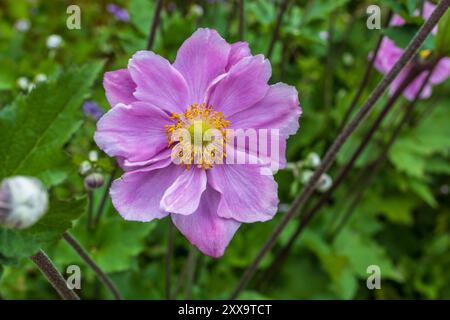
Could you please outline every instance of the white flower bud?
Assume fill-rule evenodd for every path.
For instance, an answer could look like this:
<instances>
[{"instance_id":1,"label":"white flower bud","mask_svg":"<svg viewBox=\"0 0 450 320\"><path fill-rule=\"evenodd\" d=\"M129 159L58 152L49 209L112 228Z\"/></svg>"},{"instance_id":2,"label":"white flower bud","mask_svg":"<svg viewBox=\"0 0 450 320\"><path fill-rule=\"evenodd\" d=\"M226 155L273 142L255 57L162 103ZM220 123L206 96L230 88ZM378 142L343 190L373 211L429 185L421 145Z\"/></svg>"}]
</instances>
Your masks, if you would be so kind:
<instances>
[{"instance_id":1,"label":"white flower bud","mask_svg":"<svg viewBox=\"0 0 450 320\"><path fill-rule=\"evenodd\" d=\"M47 76L45 74L39 73L41 74L37 74L35 78L35 82L37 83L41 83L46 81L47 80Z\"/></svg>"},{"instance_id":2,"label":"white flower bud","mask_svg":"<svg viewBox=\"0 0 450 320\"><path fill-rule=\"evenodd\" d=\"M62 37L59 35L53 34L55 35L51 35L47 38L46 45L48 49L55 49L59 48L62 44Z\"/></svg>"},{"instance_id":3,"label":"white flower bud","mask_svg":"<svg viewBox=\"0 0 450 320\"><path fill-rule=\"evenodd\" d=\"M86 175L92 168L92 166L90 162L88 161L84 161L80 164L79 171L81 175Z\"/></svg>"},{"instance_id":4,"label":"white flower bud","mask_svg":"<svg viewBox=\"0 0 450 320\"><path fill-rule=\"evenodd\" d=\"M96 150L92 150L91 152L90 150L88 157L89 161L93 162L97 162L98 160L98 152Z\"/></svg>"},{"instance_id":5,"label":"white flower bud","mask_svg":"<svg viewBox=\"0 0 450 320\"><path fill-rule=\"evenodd\" d=\"M305 170L303 171L302 171L300 179L302 184L307 184L310 180L314 174L314 172L310 170Z\"/></svg>"},{"instance_id":6,"label":"white flower bud","mask_svg":"<svg viewBox=\"0 0 450 320\"><path fill-rule=\"evenodd\" d=\"M42 183L36 178L23 176L16 176L2 180L0 188L0 224L13 228L20 229L28 228L34 224L47 212L48 206L48 194L46 189Z\"/></svg>"},{"instance_id":7,"label":"white flower bud","mask_svg":"<svg viewBox=\"0 0 450 320\"><path fill-rule=\"evenodd\" d=\"M319 38L324 41L328 40L329 36L329 32L327 31L320 31L319 34Z\"/></svg>"},{"instance_id":8,"label":"white flower bud","mask_svg":"<svg viewBox=\"0 0 450 320\"><path fill-rule=\"evenodd\" d=\"M325 192L329 190L332 185L332 181L331 177L326 174L322 174L317 183L317 190L320 192Z\"/></svg>"},{"instance_id":9,"label":"white flower bud","mask_svg":"<svg viewBox=\"0 0 450 320\"><path fill-rule=\"evenodd\" d=\"M103 185L104 181L104 180L103 176L99 173L92 173L86 177L84 181L85 187L86 189L91 190L99 188Z\"/></svg>"},{"instance_id":10,"label":"white flower bud","mask_svg":"<svg viewBox=\"0 0 450 320\"><path fill-rule=\"evenodd\" d=\"M15 23L15 27L17 31L21 32L25 32L29 30L30 28L30 22L28 20L24 19L20 19Z\"/></svg>"},{"instance_id":11,"label":"white flower bud","mask_svg":"<svg viewBox=\"0 0 450 320\"><path fill-rule=\"evenodd\" d=\"M27 77L19 77L17 80L17 85L18 85L20 89L24 90L28 90L30 83Z\"/></svg>"},{"instance_id":12,"label":"white flower bud","mask_svg":"<svg viewBox=\"0 0 450 320\"><path fill-rule=\"evenodd\" d=\"M195 4L191 6L190 11L194 16L202 16L204 13L203 7L199 6L201 5Z\"/></svg>"},{"instance_id":13,"label":"white flower bud","mask_svg":"<svg viewBox=\"0 0 450 320\"><path fill-rule=\"evenodd\" d=\"M319 155L317 153L313 152L312 152L310 153L309 153L306 159L306 164L311 167L314 168L315 168L319 167L321 163L321 159Z\"/></svg>"}]
</instances>

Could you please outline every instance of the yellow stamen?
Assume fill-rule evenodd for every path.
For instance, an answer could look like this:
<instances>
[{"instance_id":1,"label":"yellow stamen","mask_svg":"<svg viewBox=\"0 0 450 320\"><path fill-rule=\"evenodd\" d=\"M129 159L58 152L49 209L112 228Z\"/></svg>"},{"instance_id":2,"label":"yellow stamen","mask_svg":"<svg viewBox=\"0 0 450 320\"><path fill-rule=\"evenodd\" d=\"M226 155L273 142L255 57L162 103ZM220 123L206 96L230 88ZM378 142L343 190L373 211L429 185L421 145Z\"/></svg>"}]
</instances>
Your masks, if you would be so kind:
<instances>
[{"instance_id":1,"label":"yellow stamen","mask_svg":"<svg viewBox=\"0 0 450 320\"><path fill-rule=\"evenodd\" d=\"M192 164L196 164L200 168L207 169L211 168L213 164L222 163L225 156L226 134L226 128L230 126L230 122L225 117L222 112L218 112L213 110L212 106L207 106L205 103L201 104L194 103L182 114L173 113L170 118L175 122L165 126L169 147L173 148L172 157L180 164L190 168Z\"/></svg>"}]
</instances>

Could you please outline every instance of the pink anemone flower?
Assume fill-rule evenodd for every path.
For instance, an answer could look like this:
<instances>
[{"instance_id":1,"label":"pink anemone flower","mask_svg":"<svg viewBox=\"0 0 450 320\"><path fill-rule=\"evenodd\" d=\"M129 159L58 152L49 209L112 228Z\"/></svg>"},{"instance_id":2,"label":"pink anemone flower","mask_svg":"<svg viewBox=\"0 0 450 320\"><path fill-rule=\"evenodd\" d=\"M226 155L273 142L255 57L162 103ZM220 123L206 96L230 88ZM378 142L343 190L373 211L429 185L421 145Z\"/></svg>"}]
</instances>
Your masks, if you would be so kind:
<instances>
[{"instance_id":1,"label":"pink anemone flower","mask_svg":"<svg viewBox=\"0 0 450 320\"><path fill-rule=\"evenodd\" d=\"M387 37L384 37L374 64L377 70L386 75L392 68L403 53L404 49L397 47L395 43ZM450 77L450 58L444 56L435 67L432 75L420 95L420 99L426 99L430 97L432 92L432 86L441 83ZM412 101L418 93L423 83L426 79L428 71L424 71L417 76L403 92L403 94L408 100ZM393 94L411 70L413 64L410 62L400 73L393 82L390 88L390 93ZM436 7L427 1L424 5L423 14L423 19L428 19ZM391 26L401 26L405 24L404 19L398 15L394 15L390 23ZM432 54L431 50L423 49L419 54L422 58L426 58ZM433 35L437 33L437 27L432 30ZM418 10L415 13L416 16L420 15Z\"/></svg>"},{"instance_id":2,"label":"pink anemone flower","mask_svg":"<svg viewBox=\"0 0 450 320\"><path fill-rule=\"evenodd\" d=\"M105 73L104 84L107 98L112 108L99 120L94 138L98 146L111 157L115 157L124 172L123 176L114 181L110 190L113 204L124 219L145 222L170 216L174 224L184 236L204 254L214 257L221 257L240 224L271 220L276 213L278 204L277 185L273 177L273 170L262 174L264 168L269 168L272 162L279 161L279 167L284 167L286 139L298 130L301 111L296 88L282 83L268 85L271 74L270 62L261 55L252 56L247 43L243 42L228 44L215 30L199 29L179 47L174 64L151 51L138 51L129 61L127 68ZM276 152L259 149L255 151L247 146L240 148L236 146L235 139L219 139L226 147L222 153L210 148L208 141L201 141L201 147L209 152L186 156L179 147L190 142L182 139L176 140L173 136L175 129L184 129L189 133L195 125L203 135L207 129L215 129L221 133L231 129L276 129L275 140L279 146ZM227 163L231 153L244 155L246 159L253 159L253 163ZM221 161L211 162L207 156L217 152Z\"/></svg>"}]
</instances>

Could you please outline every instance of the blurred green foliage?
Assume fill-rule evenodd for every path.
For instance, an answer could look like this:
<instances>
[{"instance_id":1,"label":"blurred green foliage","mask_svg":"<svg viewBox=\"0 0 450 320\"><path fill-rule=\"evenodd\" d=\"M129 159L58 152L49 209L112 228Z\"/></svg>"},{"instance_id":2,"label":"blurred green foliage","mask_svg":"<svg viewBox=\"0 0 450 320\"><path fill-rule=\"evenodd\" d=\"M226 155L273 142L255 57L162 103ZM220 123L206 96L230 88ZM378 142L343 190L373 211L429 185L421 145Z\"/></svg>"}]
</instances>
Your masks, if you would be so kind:
<instances>
[{"instance_id":1,"label":"blurred green foliage","mask_svg":"<svg viewBox=\"0 0 450 320\"><path fill-rule=\"evenodd\" d=\"M83 298L99 299L112 298L89 269L66 243L55 241L77 219L71 232L84 246L103 270L109 274L127 299L164 299L164 260L166 245L167 220L149 223L125 222L108 202L99 225L93 230L87 229L86 196L78 167L96 147L92 139L96 122L82 116L81 104L86 99L95 100L105 111L108 107L101 82L103 72L125 67L131 54L145 47L154 7L154 0L116 1L129 10L130 22L117 21L105 8L110 1L6 1L0 2L0 178L16 173L37 175L51 187L51 211L38 225L25 231L0 230L0 297L7 299L37 299L56 298L55 292L26 257L42 245L63 272L71 264L81 265L83 274L81 294ZM361 168L376 159L382 143L387 140L400 112L394 112L386 120L344 184L307 228L276 275L257 288L252 283L240 297L250 299L339 299L450 298L450 205L449 198L450 170L449 81L433 88L433 97L418 104L413 123L404 130L389 154L388 161L357 207L351 219L332 242L328 237L351 201L350 187ZM408 28L391 28L383 31L391 37L406 43L421 22L411 17L420 1L410 0L392 1L298 0L293 2L286 13L271 62L273 67L272 83L282 81L297 86L303 111L299 133L289 140L287 152L289 162L302 161L311 151L322 155L335 137L337 128L357 89L380 31L366 29L366 7L375 3L381 7L383 22L389 8L409 20ZM242 226L221 260L199 255L191 294L183 286L178 298L227 298L243 272L270 234L286 207L300 190L299 178L285 169L277 174L281 211L273 221ZM238 41L238 18L236 0L199 1L166 1L154 48L154 52L173 60L180 45L198 26L215 28L230 42ZM245 38L254 53L266 53L275 23L279 1L267 0L245 0ZM348 159L387 98L383 97L375 110L344 146L329 174L333 176ZM173 271L174 289L181 277L190 248L188 242L176 232ZM81 30L66 29L66 7L75 3L81 7ZM260 267L261 272L273 261L275 254L288 240L298 223L294 219L283 233L273 252L266 257ZM381 267L382 290L367 290L367 267L374 264ZM27 77L31 83L38 74L46 74L48 79L28 93L17 85L19 77ZM46 38L56 33L63 38L62 48L51 50L46 47ZM96 166L106 177L114 165L103 153ZM382 76L374 71L360 101L366 98ZM18 21L28 21L31 27L26 31L17 31ZM440 47L448 41L449 32L437 36ZM98 207L103 190L94 193L94 207ZM326 35L329 30L334 32L330 47ZM435 41L430 37L426 46L434 47ZM331 105L326 105L326 94L331 94ZM406 102L402 98L397 104L398 111ZM327 77L331 77L331 88L325 86Z\"/></svg>"}]
</instances>

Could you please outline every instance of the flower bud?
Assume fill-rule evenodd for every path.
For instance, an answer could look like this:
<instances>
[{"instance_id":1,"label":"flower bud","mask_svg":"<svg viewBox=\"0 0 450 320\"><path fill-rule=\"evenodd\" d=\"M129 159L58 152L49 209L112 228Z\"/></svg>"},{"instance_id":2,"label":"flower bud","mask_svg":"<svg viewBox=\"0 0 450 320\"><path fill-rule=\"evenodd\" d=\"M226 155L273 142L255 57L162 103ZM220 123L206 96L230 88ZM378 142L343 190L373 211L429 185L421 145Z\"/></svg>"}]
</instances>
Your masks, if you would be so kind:
<instances>
[{"instance_id":1,"label":"flower bud","mask_svg":"<svg viewBox=\"0 0 450 320\"><path fill-rule=\"evenodd\" d=\"M332 181L331 177L326 174L322 174L317 183L317 190L321 192L325 192L329 190L332 185Z\"/></svg>"},{"instance_id":2,"label":"flower bud","mask_svg":"<svg viewBox=\"0 0 450 320\"><path fill-rule=\"evenodd\" d=\"M98 152L95 150L91 150L88 155L89 161L93 162L97 162L98 160Z\"/></svg>"},{"instance_id":3,"label":"flower bud","mask_svg":"<svg viewBox=\"0 0 450 320\"><path fill-rule=\"evenodd\" d=\"M103 176L99 173L92 173L86 177L84 181L85 187L86 189L91 190L99 188L103 185L104 181L104 180Z\"/></svg>"},{"instance_id":4,"label":"flower bud","mask_svg":"<svg viewBox=\"0 0 450 320\"><path fill-rule=\"evenodd\" d=\"M51 35L47 38L46 45L48 49L57 49L62 46L63 41L61 36L59 35L54 34L52 35Z\"/></svg>"},{"instance_id":5,"label":"flower bud","mask_svg":"<svg viewBox=\"0 0 450 320\"><path fill-rule=\"evenodd\" d=\"M300 179L302 184L307 184L311 178L314 174L314 171L310 170L304 170L301 174Z\"/></svg>"},{"instance_id":6,"label":"flower bud","mask_svg":"<svg viewBox=\"0 0 450 320\"><path fill-rule=\"evenodd\" d=\"M37 83L41 83L47 81L47 76L45 75L46 74L40 73L36 75L35 78L35 82Z\"/></svg>"},{"instance_id":7,"label":"flower bud","mask_svg":"<svg viewBox=\"0 0 450 320\"><path fill-rule=\"evenodd\" d=\"M31 25L29 20L24 19L20 19L15 23L15 27L17 31L21 32L25 32L29 30Z\"/></svg>"},{"instance_id":8,"label":"flower bud","mask_svg":"<svg viewBox=\"0 0 450 320\"><path fill-rule=\"evenodd\" d=\"M28 88L30 84L29 80L27 79L29 78L23 77L19 77L17 80L17 85L18 85L20 89L24 90L28 90Z\"/></svg>"},{"instance_id":9,"label":"flower bud","mask_svg":"<svg viewBox=\"0 0 450 320\"><path fill-rule=\"evenodd\" d=\"M81 175L86 175L92 168L92 166L90 162L88 161L84 161L80 164L79 171Z\"/></svg>"},{"instance_id":10,"label":"flower bud","mask_svg":"<svg viewBox=\"0 0 450 320\"><path fill-rule=\"evenodd\" d=\"M46 212L48 208L48 194L46 189L42 183L36 178L23 176L16 176L2 180L0 187L0 224L13 228L20 229L28 228L37 222Z\"/></svg>"},{"instance_id":11,"label":"flower bud","mask_svg":"<svg viewBox=\"0 0 450 320\"><path fill-rule=\"evenodd\" d=\"M314 152L310 152L312 153L309 153L306 159L306 165L307 165L313 168L316 168L320 166L321 162L320 156L316 153Z\"/></svg>"}]
</instances>

